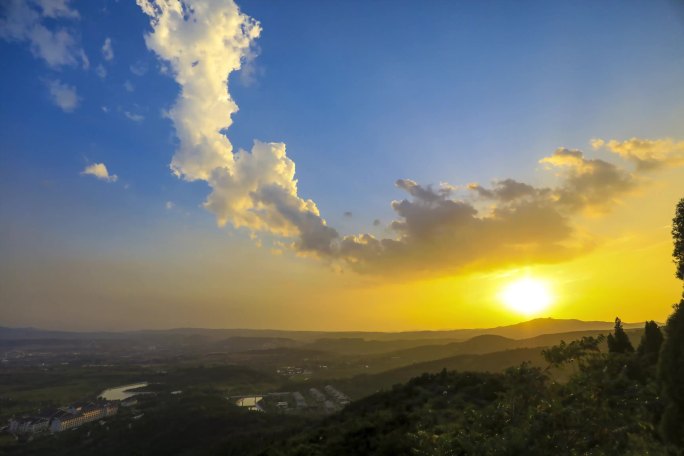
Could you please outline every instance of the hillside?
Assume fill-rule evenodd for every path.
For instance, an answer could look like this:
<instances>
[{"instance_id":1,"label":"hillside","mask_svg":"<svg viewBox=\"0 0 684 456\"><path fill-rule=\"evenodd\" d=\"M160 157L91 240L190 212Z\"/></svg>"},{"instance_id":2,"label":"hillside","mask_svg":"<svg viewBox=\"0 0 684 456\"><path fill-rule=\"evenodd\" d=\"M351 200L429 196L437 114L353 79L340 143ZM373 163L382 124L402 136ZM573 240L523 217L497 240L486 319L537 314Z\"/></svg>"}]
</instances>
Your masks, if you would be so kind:
<instances>
[{"instance_id":1,"label":"hillside","mask_svg":"<svg viewBox=\"0 0 684 456\"><path fill-rule=\"evenodd\" d=\"M613 329L613 322L587 321L568 319L541 318L511 325L487 328L422 331L388 332L338 331L298 331L259 329L226 329L180 328L162 330L112 331L88 332L49 330L34 328L24 328L0 327L0 339L86 339L90 340L105 339L130 339L157 340L167 338L178 340L188 336L200 336L209 340L217 341L234 337L239 338L257 337L262 338L280 338L297 340L303 343L316 341L320 339L357 339L382 341L405 340L465 340L481 335L496 335L516 339L525 339L545 334ZM644 323L624 323L625 329L642 327Z\"/></svg>"}]
</instances>

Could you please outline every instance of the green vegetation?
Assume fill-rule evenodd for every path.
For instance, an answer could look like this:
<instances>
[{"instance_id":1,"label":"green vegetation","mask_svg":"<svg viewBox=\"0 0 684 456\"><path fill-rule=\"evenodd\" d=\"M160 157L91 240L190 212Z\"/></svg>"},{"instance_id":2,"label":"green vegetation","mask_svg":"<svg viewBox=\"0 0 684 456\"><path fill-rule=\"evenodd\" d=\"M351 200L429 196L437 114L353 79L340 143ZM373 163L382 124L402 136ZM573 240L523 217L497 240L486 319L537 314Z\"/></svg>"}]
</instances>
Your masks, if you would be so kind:
<instances>
[{"instance_id":1,"label":"green vegetation","mask_svg":"<svg viewBox=\"0 0 684 456\"><path fill-rule=\"evenodd\" d=\"M659 378L662 384L662 393L667 405L660 426L661 434L665 440L675 445L684 446L684 298L675 306L672 313L668 319L666 329L666 339L663 344L658 369ZM673 255L676 266L676 276L684 281L684 198L678 203L674 219L672 232L674 240L674 248Z\"/></svg>"},{"instance_id":2,"label":"green vegetation","mask_svg":"<svg viewBox=\"0 0 684 456\"><path fill-rule=\"evenodd\" d=\"M117 416L100 423L90 423L78 429L43 437L27 443L15 443L2 448L4 454L11 456L42 454L53 456L118 455L244 455L265 449L276 440L281 439L305 422L301 417L284 417L242 410L231 403L218 391L208 387L192 388L177 395L161 393L154 396L141 396L135 409L122 408Z\"/></svg>"},{"instance_id":3,"label":"green vegetation","mask_svg":"<svg viewBox=\"0 0 684 456\"><path fill-rule=\"evenodd\" d=\"M494 455L605 454L666 454L669 448L659 439L655 425L663 408L653 370L645 369L637 353L600 352L601 338L587 337L542 351L549 367L575 366L575 372L564 384L554 381L547 370L525 364L499 374L443 372L436 374L425 374L391 390L376 394L353 404L338 415L329 418L313 428L289 440L283 448L262 453L271 456L353 454L393 455L402 454L437 455Z\"/></svg>"},{"instance_id":4,"label":"green vegetation","mask_svg":"<svg viewBox=\"0 0 684 456\"><path fill-rule=\"evenodd\" d=\"M614 353L630 353L634 352L634 348L631 343L628 337L623 328L621 320L617 317L615 321L614 333L608 335L607 340L609 352Z\"/></svg>"}]
</instances>

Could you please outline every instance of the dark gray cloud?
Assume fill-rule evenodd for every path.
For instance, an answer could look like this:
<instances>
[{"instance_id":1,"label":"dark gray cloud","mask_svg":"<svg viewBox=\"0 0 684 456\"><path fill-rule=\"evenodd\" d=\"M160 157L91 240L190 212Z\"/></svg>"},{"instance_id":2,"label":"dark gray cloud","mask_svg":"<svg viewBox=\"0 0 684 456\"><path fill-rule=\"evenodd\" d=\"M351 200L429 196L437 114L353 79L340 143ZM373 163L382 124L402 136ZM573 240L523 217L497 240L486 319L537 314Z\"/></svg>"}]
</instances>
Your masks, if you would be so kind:
<instances>
[{"instance_id":1,"label":"dark gray cloud","mask_svg":"<svg viewBox=\"0 0 684 456\"><path fill-rule=\"evenodd\" d=\"M553 191L559 205L565 206L571 210L588 210L604 212L614 206L619 198L632 191L638 186L639 182L637 177L631 173L611 163L598 159L586 159L581 151L559 148L551 156L544 158L539 162L561 170L561 184Z\"/></svg>"},{"instance_id":2,"label":"dark gray cloud","mask_svg":"<svg viewBox=\"0 0 684 456\"><path fill-rule=\"evenodd\" d=\"M389 227L398 235L394 238L378 239L368 234L345 237L339 245L338 256L348 262L357 271L378 274L443 274L471 267L492 267L533 261L544 262L561 260L586 249L586 245L564 245L572 240L573 231L569 218L558 210L549 199L520 200L516 203L498 207L489 212L479 211L473 203L451 198L448 192L434 190L411 181L399 180L397 186L409 193L409 198L393 202L392 206L398 217Z\"/></svg>"},{"instance_id":3,"label":"dark gray cloud","mask_svg":"<svg viewBox=\"0 0 684 456\"><path fill-rule=\"evenodd\" d=\"M441 275L469 269L496 268L519 264L558 262L585 253L593 247L593 242L577 235L574 220L578 212L605 212L638 187L640 181L636 175L604 160L586 158L582 151L561 148L539 161L556 174L556 185L552 187L538 187L509 178L495 181L488 187L472 183L458 194L458 187L446 184L435 187L422 185L410 179L398 179L395 186L407 194L406 198L391 202L396 218L387 226L394 236L379 238L367 233L343 236L323 223L310 220L308 231L302 233L299 245L324 256L348 265L357 272L398 276L407 275ZM292 220L297 227L303 224Z\"/></svg>"}]
</instances>

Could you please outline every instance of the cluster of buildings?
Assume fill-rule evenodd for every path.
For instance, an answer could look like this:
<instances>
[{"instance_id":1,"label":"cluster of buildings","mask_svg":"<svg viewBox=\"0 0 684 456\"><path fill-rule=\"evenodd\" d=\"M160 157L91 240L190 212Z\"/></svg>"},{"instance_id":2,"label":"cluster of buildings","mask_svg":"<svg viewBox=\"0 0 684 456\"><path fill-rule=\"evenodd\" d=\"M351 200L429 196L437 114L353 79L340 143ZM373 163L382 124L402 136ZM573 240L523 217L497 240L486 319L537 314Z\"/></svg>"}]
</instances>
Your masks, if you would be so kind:
<instances>
[{"instance_id":1,"label":"cluster of buildings","mask_svg":"<svg viewBox=\"0 0 684 456\"><path fill-rule=\"evenodd\" d=\"M76 403L54 411L46 411L38 415L26 416L10 419L8 430L15 435L26 435L37 434L45 432L59 432L81 426L83 424L112 416L117 414L119 406L118 402L100 401Z\"/></svg>"},{"instance_id":2,"label":"cluster of buildings","mask_svg":"<svg viewBox=\"0 0 684 456\"><path fill-rule=\"evenodd\" d=\"M285 366L277 369L276 372L280 375L289 377L301 375L311 375L312 371L308 368L293 366Z\"/></svg>"},{"instance_id":3,"label":"cluster of buildings","mask_svg":"<svg viewBox=\"0 0 684 456\"><path fill-rule=\"evenodd\" d=\"M309 391L310 395L321 405L325 413L329 414L340 410L351 402L348 396L338 390L330 385L326 385L324 389L328 396L328 397L318 389L312 387Z\"/></svg>"},{"instance_id":4,"label":"cluster of buildings","mask_svg":"<svg viewBox=\"0 0 684 456\"><path fill-rule=\"evenodd\" d=\"M343 407L347 405L351 402L348 396L338 390L330 385L326 385L324 389L328 395L332 397L339 405Z\"/></svg>"},{"instance_id":5,"label":"cluster of buildings","mask_svg":"<svg viewBox=\"0 0 684 456\"><path fill-rule=\"evenodd\" d=\"M349 397L331 385L326 385L323 390L313 387L303 393L298 391L294 392L275 392L252 396L233 396L228 398L238 406L257 411L266 412L289 413L301 413L330 414L340 410L351 402Z\"/></svg>"}]
</instances>

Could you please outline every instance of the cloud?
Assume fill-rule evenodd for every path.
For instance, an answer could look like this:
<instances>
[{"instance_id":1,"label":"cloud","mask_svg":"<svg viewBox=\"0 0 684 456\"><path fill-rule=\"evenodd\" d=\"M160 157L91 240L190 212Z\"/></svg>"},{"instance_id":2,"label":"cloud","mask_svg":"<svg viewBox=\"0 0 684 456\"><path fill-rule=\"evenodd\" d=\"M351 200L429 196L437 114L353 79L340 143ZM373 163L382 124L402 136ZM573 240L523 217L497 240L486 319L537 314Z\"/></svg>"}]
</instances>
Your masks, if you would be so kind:
<instances>
[{"instance_id":1,"label":"cloud","mask_svg":"<svg viewBox=\"0 0 684 456\"><path fill-rule=\"evenodd\" d=\"M81 175L91 175L101 180L112 183L118 181L118 176L114 174L110 175L104 163L95 163L85 167L85 168L81 173Z\"/></svg>"},{"instance_id":2,"label":"cloud","mask_svg":"<svg viewBox=\"0 0 684 456\"><path fill-rule=\"evenodd\" d=\"M102 64L98 64L98 65L95 69L95 71L98 77L102 79L106 78L107 74L107 70L106 69Z\"/></svg>"},{"instance_id":3,"label":"cloud","mask_svg":"<svg viewBox=\"0 0 684 456\"><path fill-rule=\"evenodd\" d=\"M171 201L167 201L165 204L165 208L168 210L172 210L175 206L175 204Z\"/></svg>"},{"instance_id":4,"label":"cloud","mask_svg":"<svg viewBox=\"0 0 684 456\"><path fill-rule=\"evenodd\" d=\"M369 234L348 235L337 241L333 256L360 272L375 274L409 275L430 274L442 275L466 269L483 269L504 267L509 265L563 261L591 250L597 242L578 227L580 213L603 214L620 204L629 195L648 183L639 176L644 169L653 170L653 166L640 166L634 171L598 158L588 158L582 151L560 148L539 161L556 176L552 187L539 187L512 179L495 180L489 188L473 182L464 188L468 193L459 198L454 195L460 186L444 184L435 189L403 178L396 182L397 187L408 194L409 198L391 203L397 217L389 226L394 237L379 239ZM622 142L614 141L604 144L624 159L633 162L646 159L674 166L684 164L676 158L682 149L682 144L671 140L631 140Z\"/></svg>"},{"instance_id":5,"label":"cloud","mask_svg":"<svg viewBox=\"0 0 684 456\"><path fill-rule=\"evenodd\" d=\"M132 73L137 76L143 76L148 70L147 64L143 61L139 61L134 64L130 65L129 70L130 68L131 74Z\"/></svg>"},{"instance_id":6,"label":"cloud","mask_svg":"<svg viewBox=\"0 0 684 456\"><path fill-rule=\"evenodd\" d=\"M126 80L124 84L125 91L132 92L135 90L135 87L130 81Z\"/></svg>"},{"instance_id":7,"label":"cloud","mask_svg":"<svg viewBox=\"0 0 684 456\"><path fill-rule=\"evenodd\" d=\"M639 183L635 175L611 163L598 159L587 159L581 151L559 148L550 156L539 161L551 169L558 170L558 175L562 184L552 192L557 204L567 207L572 210L586 210L592 212L604 212L617 204L621 196L627 194L636 189Z\"/></svg>"},{"instance_id":8,"label":"cloud","mask_svg":"<svg viewBox=\"0 0 684 456\"><path fill-rule=\"evenodd\" d=\"M70 0L37 0L36 2L43 11L43 15L47 17L54 18L64 17L68 18L77 19L80 17L79 13L69 7Z\"/></svg>"},{"instance_id":9,"label":"cloud","mask_svg":"<svg viewBox=\"0 0 684 456\"><path fill-rule=\"evenodd\" d=\"M488 189L476 183L469 184L467 188L472 191L476 192L480 197L490 199L495 199L500 201L507 202L526 197L538 197L548 193L548 189L538 189L528 184L520 182L510 178L499 181L495 181L492 189Z\"/></svg>"},{"instance_id":10,"label":"cloud","mask_svg":"<svg viewBox=\"0 0 684 456\"><path fill-rule=\"evenodd\" d=\"M129 119L135 122L142 122L145 118L143 115L132 113L128 111L124 111L124 115Z\"/></svg>"},{"instance_id":11,"label":"cloud","mask_svg":"<svg viewBox=\"0 0 684 456\"><path fill-rule=\"evenodd\" d=\"M136 0L142 10L151 17L152 32L145 36L146 44L168 67L181 88L179 96L168 114L174 124L180 145L171 162L171 169L177 176L188 181L205 180L211 189L204 206L216 215L218 224L295 238L294 246L300 251L320 255L332 255L332 242L338 235L321 217L315 202L299 197L294 162L287 157L285 144L255 141L251 151L235 150L225 134L232 122L231 117L238 109L228 90L227 83L230 74L240 69L243 63L253 52L254 41L262 31L259 23L241 12L233 1L199 0L191 2Z\"/></svg>"},{"instance_id":12,"label":"cloud","mask_svg":"<svg viewBox=\"0 0 684 456\"><path fill-rule=\"evenodd\" d=\"M477 208L475 203L452 197L449 191L437 190L404 179L397 181L397 187L408 193L410 197L391 204L398 217L389 225L396 237L379 239L369 234L346 236L340 241L337 256L356 270L363 273L400 275L445 274L469 268L487 268L535 262L553 262L569 258L592 247L583 240L575 237L570 218L549 200L541 198L517 198L487 211Z\"/></svg>"},{"instance_id":13,"label":"cloud","mask_svg":"<svg viewBox=\"0 0 684 456\"><path fill-rule=\"evenodd\" d=\"M114 50L113 52L112 42L111 38L107 37L104 42L101 48L101 52L104 59L108 61L109 61L113 60L114 56Z\"/></svg>"},{"instance_id":14,"label":"cloud","mask_svg":"<svg viewBox=\"0 0 684 456\"><path fill-rule=\"evenodd\" d=\"M22 42L27 41L34 56L43 59L51 68L58 68L62 66L74 66L80 62L86 70L89 65L88 58L75 37L67 28L55 26L65 20L76 21L79 17L78 12L69 6L70 0L7 0L3 5L2 11L3 15L0 19L0 38L10 41ZM50 27L44 22L45 18L50 19Z\"/></svg>"},{"instance_id":15,"label":"cloud","mask_svg":"<svg viewBox=\"0 0 684 456\"><path fill-rule=\"evenodd\" d=\"M146 46L156 54L180 86L180 93L168 115L174 125L179 145L169 165L174 174L187 181L205 181L211 189L203 206L216 215L218 225L246 229L258 243L260 233L291 240L289 244L276 240L278 247L288 247L362 273L393 275L441 275L466 270L496 268L513 265L562 261L584 253L593 248L595 242L576 226L581 213L605 213L644 183L638 174L601 159L587 157L579 150L560 148L540 161L555 177L555 183L545 188L508 178L496 181L489 187L474 183L464 187L445 183L435 187L402 178L395 182L406 198L390 203L396 217L386 228L387 237L379 238L367 233L344 235L326 223L314 201L300 196L295 175L295 163L288 157L284 143L254 141L251 150L235 150L226 134L238 109L228 90L228 78L255 55L254 42L262 32L260 24L240 11L232 0L136 0L142 11L151 17L152 31L145 36Z\"/></svg>"},{"instance_id":16,"label":"cloud","mask_svg":"<svg viewBox=\"0 0 684 456\"><path fill-rule=\"evenodd\" d=\"M53 102L65 112L73 112L77 107L80 101L80 97L78 95L75 87L62 83L58 80L47 81L48 88Z\"/></svg>"},{"instance_id":17,"label":"cloud","mask_svg":"<svg viewBox=\"0 0 684 456\"><path fill-rule=\"evenodd\" d=\"M635 137L624 141L612 140L595 139L590 142L594 150L605 149L617 154L624 159L635 163L638 171L648 171L663 167L670 167L681 166L684 162L684 141L677 142L670 138L653 140L649 139L644 139Z\"/></svg>"}]
</instances>

